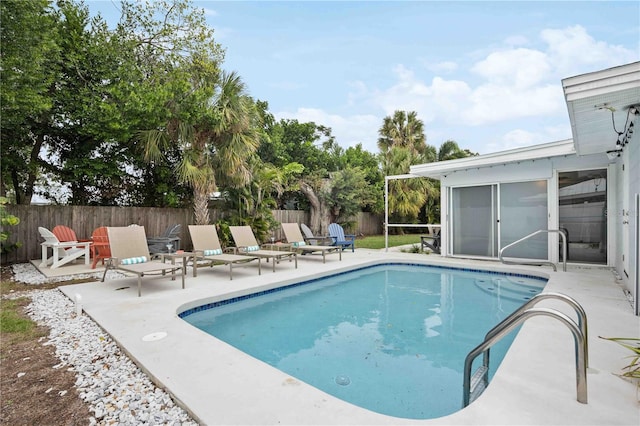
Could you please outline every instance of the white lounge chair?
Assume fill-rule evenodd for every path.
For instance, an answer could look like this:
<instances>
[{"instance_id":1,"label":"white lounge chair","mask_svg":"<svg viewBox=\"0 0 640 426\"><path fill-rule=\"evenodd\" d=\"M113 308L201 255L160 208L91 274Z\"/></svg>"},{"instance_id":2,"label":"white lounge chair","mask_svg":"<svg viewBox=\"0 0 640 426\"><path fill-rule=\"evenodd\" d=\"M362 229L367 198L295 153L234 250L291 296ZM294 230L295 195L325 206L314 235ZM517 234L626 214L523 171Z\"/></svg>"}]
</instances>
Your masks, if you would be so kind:
<instances>
[{"instance_id":1,"label":"white lounge chair","mask_svg":"<svg viewBox=\"0 0 640 426\"><path fill-rule=\"evenodd\" d=\"M281 260L287 258L291 261L293 259L295 262L295 268L297 268L297 252L273 250L263 250L258 243L250 226L230 226L229 228L235 243L238 255L257 256L267 260L272 259L273 263L272 268L275 273L275 264Z\"/></svg>"},{"instance_id":2,"label":"white lounge chair","mask_svg":"<svg viewBox=\"0 0 640 426\"><path fill-rule=\"evenodd\" d=\"M41 243L42 249L42 260L39 267L46 267L51 264L51 270L71 262L83 256L85 257L85 265L90 265L90 250L91 242L82 242L74 241L60 242L56 235L45 227L39 227L38 229L41 236L45 241ZM49 247L54 251L51 257L47 257Z\"/></svg>"},{"instance_id":3,"label":"white lounge chair","mask_svg":"<svg viewBox=\"0 0 640 426\"><path fill-rule=\"evenodd\" d=\"M216 263L229 264L229 276L232 281L233 265L246 265L255 260L258 260L258 274L261 275L261 261L260 257L225 253L220 244L216 229L214 225L189 225L189 231L196 256L196 261L201 260L205 260L210 261L210 267Z\"/></svg>"},{"instance_id":4,"label":"white lounge chair","mask_svg":"<svg viewBox=\"0 0 640 426\"><path fill-rule=\"evenodd\" d=\"M326 254L335 253L339 254L339 258L341 261L341 255L342 251L340 247L334 246L310 245L307 244L304 239L297 223L283 223L281 224L287 243L291 244L292 248L302 254L318 253L322 254L323 262L324 264L326 261Z\"/></svg>"},{"instance_id":5,"label":"white lounge chair","mask_svg":"<svg viewBox=\"0 0 640 426\"><path fill-rule=\"evenodd\" d=\"M186 265L183 263L180 265L151 260L148 248L144 227L140 226L131 226L127 227L108 227L107 230L110 248L112 257L108 259L101 282L105 280L106 274L109 269L115 269L134 274L138 277L138 296L141 297L141 279L146 275L171 273L172 280L175 280L175 271L180 271L182 280L182 288L185 289L185 275Z\"/></svg>"}]
</instances>

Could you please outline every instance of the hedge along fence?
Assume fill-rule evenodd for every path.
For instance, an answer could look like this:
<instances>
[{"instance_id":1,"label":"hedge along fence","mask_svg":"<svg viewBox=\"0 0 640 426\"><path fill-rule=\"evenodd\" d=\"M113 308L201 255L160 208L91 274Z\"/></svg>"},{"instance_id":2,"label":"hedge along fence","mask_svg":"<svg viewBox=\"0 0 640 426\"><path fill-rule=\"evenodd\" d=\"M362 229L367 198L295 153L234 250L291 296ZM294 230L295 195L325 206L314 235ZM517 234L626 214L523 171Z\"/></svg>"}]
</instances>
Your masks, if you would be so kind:
<instances>
[{"instance_id":1,"label":"hedge along fence","mask_svg":"<svg viewBox=\"0 0 640 426\"><path fill-rule=\"evenodd\" d=\"M51 230L57 225L64 225L74 230L79 239L88 239L96 228L103 226L127 226L133 224L144 226L148 237L161 235L169 225L178 223L182 225L181 232L181 248L191 249L192 247L187 225L196 223L192 209L136 207L74 206L6 205L6 211L20 218L20 224L6 229L11 233L10 241L19 242L23 245L11 253L2 255L2 263L20 263L41 257L41 245L43 241L37 229L41 226ZM356 235L378 235L383 233L383 216L370 213L360 213L358 217ZM273 210L274 218L281 223L295 222L300 223L308 223L310 213L297 210ZM211 209L210 218L213 223L222 217L221 211ZM278 240L284 238L281 229L276 229L273 236Z\"/></svg>"}]
</instances>

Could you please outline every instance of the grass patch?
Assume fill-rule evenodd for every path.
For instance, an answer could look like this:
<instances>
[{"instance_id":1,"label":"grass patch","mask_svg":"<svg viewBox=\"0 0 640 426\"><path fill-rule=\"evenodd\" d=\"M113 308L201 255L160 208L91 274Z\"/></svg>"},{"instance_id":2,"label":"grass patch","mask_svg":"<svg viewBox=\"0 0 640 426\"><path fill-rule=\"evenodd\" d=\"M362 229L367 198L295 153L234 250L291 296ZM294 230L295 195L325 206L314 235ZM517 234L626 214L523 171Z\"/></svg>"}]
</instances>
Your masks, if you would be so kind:
<instances>
[{"instance_id":1,"label":"grass patch","mask_svg":"<svg viewBox=\"0 0 640 426\"><path fill-rule=\"evenodd\" d=\"M362 238L356 239L356 248L381 249L385 247L385 235L377 235L375 236L367 236ZM415 244L420 245L420 234L407 234L403 235L388 235L388 247L394 247L404 245Z\"/></svg>"},{"instance_id":2,"label":"grass patch","mask_svg":"<svg viewBox=\"0 0 640 426\"><path fill-rule=\"evenodd\" d=\"M42 330L38 328L36 323L28 318L22 311L22 308L30 303L30 300L26 298L20 298L12 300L6 299L0 301L0 333L2 336L3 345L4 349L14 343L37 338L45 335Z\"/></svg>"},{"instance_id":3,"label":"grass patch","mask_svg":"<svg viewBox=\"0 0 640 426\"><path fill-rule=\"evenodd\" d=\"M4 300L0 302L1 309L0 316L0 332L5 333L21 333L30 332L35 326L34 322L23 317L18 311L18 309L23 307L29 301L26 299L18 299L16 300Z\"/></svg>"}]
</instances>

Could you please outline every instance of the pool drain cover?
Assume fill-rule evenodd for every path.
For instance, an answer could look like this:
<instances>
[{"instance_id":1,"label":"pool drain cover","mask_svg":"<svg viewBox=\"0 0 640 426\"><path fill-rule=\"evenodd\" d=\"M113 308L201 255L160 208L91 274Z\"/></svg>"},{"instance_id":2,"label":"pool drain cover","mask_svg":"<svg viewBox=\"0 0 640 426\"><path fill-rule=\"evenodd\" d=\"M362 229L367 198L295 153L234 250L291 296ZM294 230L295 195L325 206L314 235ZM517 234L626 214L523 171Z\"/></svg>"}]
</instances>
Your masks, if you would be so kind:
<instances>
[{"instance_id":1,"label":"pool drain cover","mask_svg":"<svg viewBox=\"0 0 640 426\"><path fill-rule=\"evenodd\" d=\"M166 337L168 333L164 332L156 332L144 336L142 339L143 341L148 342L160 340Z\"/></svg>"},{"instance_id":2,"label":"pool drain cover","mask_svg":"<svg viewBox=\"0 0 640 426\"><path fill-rule=\"evenodd\" d=\"M350 384L350 379L348 376L340 375L335 378L336 385L337 384L342 386L346 386Z\"/></svg>"}]
</instances>

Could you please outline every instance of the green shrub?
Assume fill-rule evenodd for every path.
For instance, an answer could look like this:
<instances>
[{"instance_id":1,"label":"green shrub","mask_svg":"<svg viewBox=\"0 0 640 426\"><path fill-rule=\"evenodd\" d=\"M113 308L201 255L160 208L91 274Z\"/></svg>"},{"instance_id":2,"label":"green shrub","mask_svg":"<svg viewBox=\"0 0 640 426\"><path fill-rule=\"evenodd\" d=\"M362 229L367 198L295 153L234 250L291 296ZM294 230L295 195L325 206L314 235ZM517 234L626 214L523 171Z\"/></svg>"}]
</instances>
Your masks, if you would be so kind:
<instances>
[{"instance_id":1,"label":"green shrub","mask_svg":"<svg viewBox=\"0 0 640 426\"><path fill-rule=\"evenodd\" d=\"M9 240L11 233L7 229L8 227L15 226L21 222L19 218L7 212L5 206L9 200L4 197L0 197L0 254L9 253L22 245L18 242L10 242Z\"/></svg>"}]
</instances>

